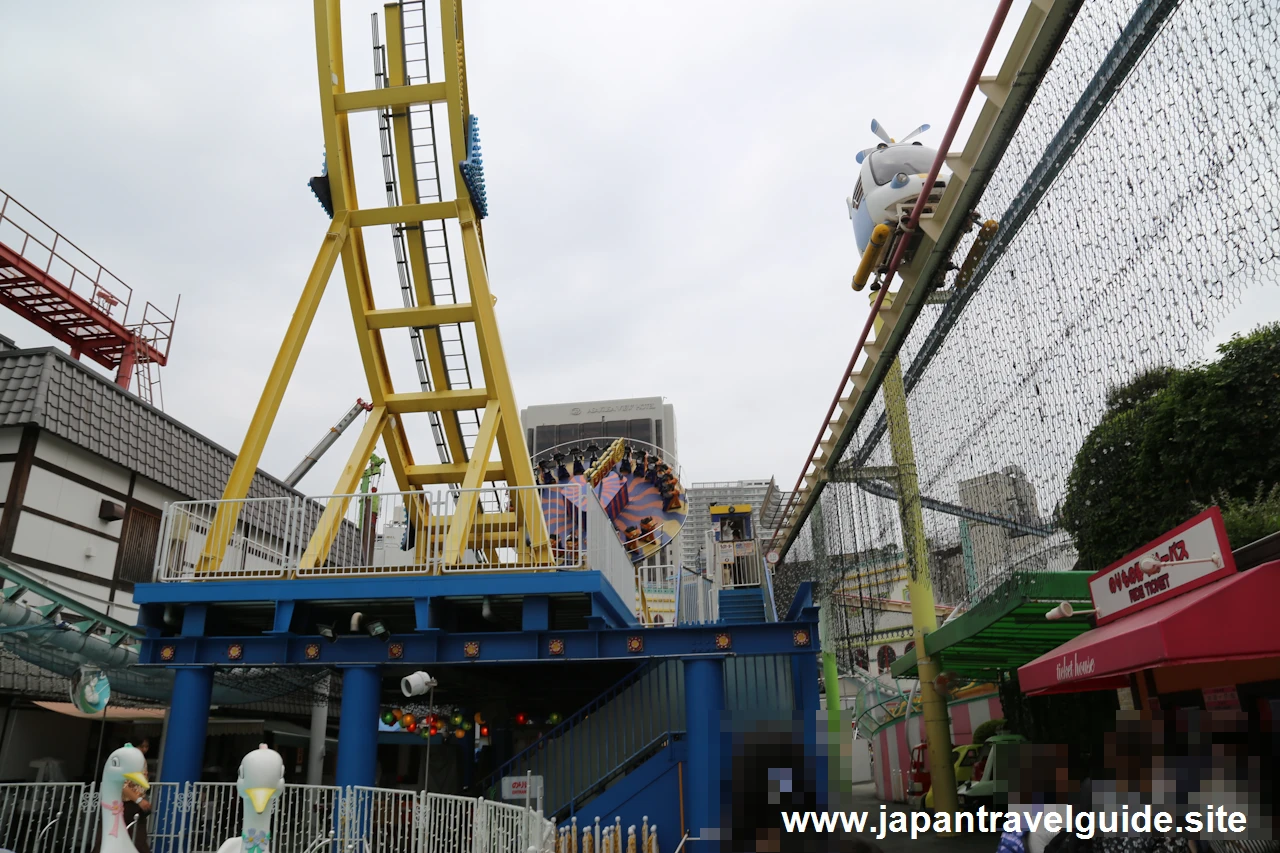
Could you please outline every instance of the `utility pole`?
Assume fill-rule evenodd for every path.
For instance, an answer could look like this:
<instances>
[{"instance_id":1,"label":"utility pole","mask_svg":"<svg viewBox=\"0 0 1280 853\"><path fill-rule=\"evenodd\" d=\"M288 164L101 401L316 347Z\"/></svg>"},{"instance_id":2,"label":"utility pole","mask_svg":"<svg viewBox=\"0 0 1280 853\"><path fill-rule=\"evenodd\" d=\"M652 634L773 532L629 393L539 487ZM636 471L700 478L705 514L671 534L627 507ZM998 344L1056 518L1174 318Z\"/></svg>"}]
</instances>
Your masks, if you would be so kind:
<instances>
[{"instance_id":1,"label":"utility pole","mask_svg":"<svg viewBox=\"0 0 1280 853\"><path fill-rule=\"evenodd\" d=\"M899 361L896 355L883 380L882 389L893 462L897 470L899 511L909 575L908 585L920 692L930 766L935 808L938 812L955 813L958 805L953 763L948 711L945 699L937 693L934 683L940 668L926 653L925 637L938 629L936 611L929 569L929 556L905 390ZM890 307L894 294L885 294L884 308ZM875 329L878 338L881 328L881 322L877 317Z\"/></svg>"}]
</instances>

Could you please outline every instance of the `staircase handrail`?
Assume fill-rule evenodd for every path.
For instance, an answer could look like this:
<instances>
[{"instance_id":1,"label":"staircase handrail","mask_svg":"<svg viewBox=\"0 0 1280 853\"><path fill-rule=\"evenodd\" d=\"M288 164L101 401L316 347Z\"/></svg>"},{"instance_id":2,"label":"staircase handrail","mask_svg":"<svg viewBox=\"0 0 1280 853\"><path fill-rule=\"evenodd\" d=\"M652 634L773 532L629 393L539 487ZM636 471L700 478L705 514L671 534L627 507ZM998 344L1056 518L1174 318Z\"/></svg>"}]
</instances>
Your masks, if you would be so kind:
<instances>
[{"instance_id":1,"label":"staircase handrail","mask_svg":"<svg viewBox=\"0 0 1280 853\"><path fill-rule=\"evenodd\" d=\"M481 782L480 789L487 790L500 783L506 771L528 756L544 748L554 739L565 733L588 714L593 712L639 680L646 674L664 662L662 659L653 659L637 668L603 691L580 708L544 734L523 750L503 764Z\"/></svg>"},{"instance_id":2,"label":"staircase handrail","mask_svg":"<svg viewBox=\"0 0 1280 853\"><path fill-rule=\"evenodd\" d=\"M580 791L571 794L568 801L556 807L547 809L547 813L554 822L559 822L558 816L567 809L573 811L579 801L590 797L594 790L612 780L622 768L648 758L657 753L664 746L665 742L672 742L684 739L687 734L685 730L669 729L657 735L630 755L620 761L610 770L588 784Z\"/></svg>"},{"instance_id":3,"label":"staircase handrail","mask_svg":"<svg viewBox=\"0 0 1280 853\"><path fill-rule=\"evenodd\" d=\"M772 573L771 569L766 560L762 565L762 570L764 581L762 585L765 595L767 599L765 612L767 621L778 622L778 617L772 582Z\"/></svg>"}]
</instances>

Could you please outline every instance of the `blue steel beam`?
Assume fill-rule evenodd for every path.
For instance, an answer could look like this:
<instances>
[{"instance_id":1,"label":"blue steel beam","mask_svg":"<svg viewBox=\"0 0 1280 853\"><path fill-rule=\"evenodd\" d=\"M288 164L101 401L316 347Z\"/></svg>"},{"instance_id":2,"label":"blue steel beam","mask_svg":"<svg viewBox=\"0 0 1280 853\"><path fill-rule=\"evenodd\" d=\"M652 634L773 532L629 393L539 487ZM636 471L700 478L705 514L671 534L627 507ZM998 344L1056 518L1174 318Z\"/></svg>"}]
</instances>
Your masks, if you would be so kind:
<instances>
[{"instance_id":1,"label":"blue steel beam","mask_svg":"<svg viewBox=\"0 0 1280 853\"><path fill-rule=\"evenodd\" d=\"M601 616L608 627L619 627L638 624L633 610L599 571L472 574L468 575L324 578L297 580L256 580L137 584L132 599L139 606L168 604L197 605L273 604L291 609L299 603L341 603L355 605L386 600L417 600L455 598L587 595L594 601L593 613Z\"/></svg>"},{"instance_id":2,"label":"blue steel beam","mask_svg":"<svg viewBox=\"0 0 1280 853\"><path fill-rule=\"evenodd\" d=\"M512 663L605 660L642 660L658 657L690 657L702 655L814 655L817 650L817 611L806 607L798 621L759 624L589 630L486 633L451 633L435 630L393 635L388 643L364 636L341 636L331 643L318 636L259 635L232 637L149 637L141 643L140 664L166 666L338 666Z\"/></svg>"}]
</instances>

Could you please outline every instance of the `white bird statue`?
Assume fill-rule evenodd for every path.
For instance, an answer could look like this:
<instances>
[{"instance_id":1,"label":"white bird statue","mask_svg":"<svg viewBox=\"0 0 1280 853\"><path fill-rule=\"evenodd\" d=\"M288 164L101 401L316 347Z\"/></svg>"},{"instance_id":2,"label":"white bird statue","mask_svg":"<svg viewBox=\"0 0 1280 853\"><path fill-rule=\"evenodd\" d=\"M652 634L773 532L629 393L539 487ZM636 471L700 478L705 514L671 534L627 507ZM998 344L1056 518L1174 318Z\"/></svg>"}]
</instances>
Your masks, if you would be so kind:
<instances>
[{"instance_id":1,"label":"white bird statue","mask_svg":"<svg viewBox=\"0 0 1280 853\"><path fill-rule=\"evenodd\" d=\"M261 744L258 749L246 755L240 764L237 789L244 802L244 813L241 836L229 839L219 848L218 853L271 853L271 823L274 803L285 787L284 762L280 755L265 744Z\"/></svg>"},{"instance_id":2,"label":"white bird statue","mask_svg":"<svg viewBox=\"0 0 1280 853\"><path fill-rule=\"evenodd\" d=\"M123 789L126 781L131 782L145 790L150 788L145 775L146 762L144 754L132 745L127 744L109 755L103 771L100 789L101 816L100 853L138 853L134 843L130 837L125 823L123 811Z\"/></svg>"}]
</instances>

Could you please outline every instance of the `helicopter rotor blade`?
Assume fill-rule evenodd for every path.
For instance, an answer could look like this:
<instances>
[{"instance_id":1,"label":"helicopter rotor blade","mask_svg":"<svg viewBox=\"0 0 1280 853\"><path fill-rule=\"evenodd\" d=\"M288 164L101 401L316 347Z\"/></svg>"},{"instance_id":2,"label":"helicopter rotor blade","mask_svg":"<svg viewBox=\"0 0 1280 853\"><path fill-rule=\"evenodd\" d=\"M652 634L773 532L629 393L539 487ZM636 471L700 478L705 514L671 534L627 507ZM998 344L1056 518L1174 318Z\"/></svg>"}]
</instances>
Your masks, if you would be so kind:
<instances>
[{"instance_id":1,"label":"helicopter rotor blade","mask_svg":"<svg viewBox=\"0 0 1280 853\"><path fill-rule=\"evenodd\" d=\"M871 129L874 134L886 143L892 143L893 141L887 132L879 122L873 119L871 125Z\"/></svg>"},{"instance_id":2,"label":"helicopter rotor blade","mask_svg":"<svg viewBox=\"0 0 1280 853\"><path fill-rule=\"evenodd\" d=\"M901 141L905 142L930 129L930 125L924 124L914 130Z\"/></svg>"},{"instance_id":3,"label":"helicopter rotor blade","mask_svg":"<svg viewBox=\"0 0 1280 853\"><path fill-rule=\"evenodd\" d=\"M861 164L868 154L876 150L877 149L873 147L860 151L856 156L856 163Z\"/></svg>"}]
</instances>

